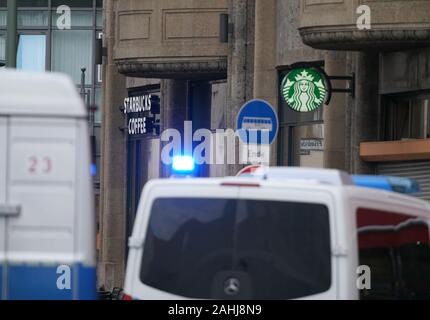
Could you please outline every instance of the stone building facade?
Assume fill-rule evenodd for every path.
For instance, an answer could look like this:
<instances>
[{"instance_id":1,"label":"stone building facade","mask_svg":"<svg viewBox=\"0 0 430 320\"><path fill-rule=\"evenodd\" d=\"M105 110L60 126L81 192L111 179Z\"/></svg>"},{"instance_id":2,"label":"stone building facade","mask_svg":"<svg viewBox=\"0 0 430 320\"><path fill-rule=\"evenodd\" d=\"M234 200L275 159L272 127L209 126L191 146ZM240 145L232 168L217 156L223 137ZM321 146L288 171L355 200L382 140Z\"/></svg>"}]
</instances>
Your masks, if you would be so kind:
<instances>
[{"instance_id":1,"label":"stone building facade","mask_svg":"<svg viewBox=\"0 0 430 320\"><path fill-rule=\"evenodd\" d=\"M104 46L108 49L104 64L103 89L101 202L100 208L101 246L99 257L99 284L109 288L122 285L126 255L126 239L130 234L141 189L149 179L170 176L169 167L160 163L160 153L163 146L158 133L136 138L127 133L127 118L120 108L127 97L151 94L160 97L161 109L158 118L161 130L173 128L183 131L183 121L192 120L194 128L220 129L235 128L236 117L242 105L250 99L259 98L270 102L278 112L280 128L277 140L271 147L271 165L278 165L338 168L352 173L385 174L415 177L422 183L422 197L430 201L430 68L430 19L425 15L430 9L430 1L416 0L329 0L104 0L105 28ZM288 109L279 94L280 83L289 65L302 61L321 66L329 76L350 76L356 81L334 80L333 87L343 89L353 86L354 94L334 93L330 104L313 113L300 115ZM241 165L204 165L198 167L198 176L215 176L234 175ZM228 14L228 41L224 43L220 37L221 14ZM357 24L366 8L370 9L370 29L363 29ZM310 150L304 146L309 140L320 146Z\"/></svg>"}]
</instances>

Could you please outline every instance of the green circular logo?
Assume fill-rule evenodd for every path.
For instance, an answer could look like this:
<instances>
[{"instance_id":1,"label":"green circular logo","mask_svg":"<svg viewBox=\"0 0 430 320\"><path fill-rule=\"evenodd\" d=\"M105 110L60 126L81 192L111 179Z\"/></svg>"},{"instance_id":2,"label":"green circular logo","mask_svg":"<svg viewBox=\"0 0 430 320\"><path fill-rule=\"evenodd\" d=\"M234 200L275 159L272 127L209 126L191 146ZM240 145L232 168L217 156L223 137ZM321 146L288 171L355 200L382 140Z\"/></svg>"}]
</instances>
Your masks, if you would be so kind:
<instances>
[{"instance_id":1,"label":"green circular logo","mask_svg":"<svg viewBox=\"0 0 430 320\"><path fill-rule=\"evenodd\" d=\"M294 110L300 112L311 112L316 110L322 106L326 100L327 92L325 81L323 75L313 68L297 68L288 73L283 80L281 86L282 94L289 107Z\"/></svg>"}]
</instances>

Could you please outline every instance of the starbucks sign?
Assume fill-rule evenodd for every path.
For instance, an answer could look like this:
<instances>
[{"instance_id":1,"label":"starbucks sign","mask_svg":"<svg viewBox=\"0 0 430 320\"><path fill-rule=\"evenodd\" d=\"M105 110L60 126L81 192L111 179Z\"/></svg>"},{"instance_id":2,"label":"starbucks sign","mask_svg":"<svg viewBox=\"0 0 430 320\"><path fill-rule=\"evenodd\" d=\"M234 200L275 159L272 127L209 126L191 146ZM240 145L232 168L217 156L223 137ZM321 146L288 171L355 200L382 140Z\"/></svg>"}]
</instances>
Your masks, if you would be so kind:
<instances>
[{"instance_id":1,"label":"starbucks sign","mask_svg":"<svg viewBox=\"0 0 430 320\"><path fill-rule=\"evenodd\" d=\"M329 89L327 83L328 81L322 71L319 70L313 67L299 67L291 70L284 78L281 85L281 93L287 104L290 108L298 112L312 112L318 109L327 101L327 97L329 93Z\"/></svg>"}]
</instances>

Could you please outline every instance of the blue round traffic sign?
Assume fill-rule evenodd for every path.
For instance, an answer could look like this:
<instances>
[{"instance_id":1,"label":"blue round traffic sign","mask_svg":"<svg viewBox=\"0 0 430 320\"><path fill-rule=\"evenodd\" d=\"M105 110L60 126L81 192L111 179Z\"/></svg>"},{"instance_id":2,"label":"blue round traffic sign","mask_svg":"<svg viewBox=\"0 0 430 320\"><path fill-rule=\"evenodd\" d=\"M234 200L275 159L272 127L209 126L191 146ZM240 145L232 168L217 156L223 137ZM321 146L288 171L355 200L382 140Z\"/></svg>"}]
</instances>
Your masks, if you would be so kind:
<instances>
[{"instance_id":1,"label":"blue round traffic sign","mask_svg":"<svg viewBox=\"0 0 430 320\"><path fill-rule=\"evenodd\" d=\"M245 143L250 144L272 144L276 138L278 133L279 123L277 115L273 107L266 101L259 99L248 101L241 109L237 117L236 125L240 139Z\"/></svg>"}]
</instances>

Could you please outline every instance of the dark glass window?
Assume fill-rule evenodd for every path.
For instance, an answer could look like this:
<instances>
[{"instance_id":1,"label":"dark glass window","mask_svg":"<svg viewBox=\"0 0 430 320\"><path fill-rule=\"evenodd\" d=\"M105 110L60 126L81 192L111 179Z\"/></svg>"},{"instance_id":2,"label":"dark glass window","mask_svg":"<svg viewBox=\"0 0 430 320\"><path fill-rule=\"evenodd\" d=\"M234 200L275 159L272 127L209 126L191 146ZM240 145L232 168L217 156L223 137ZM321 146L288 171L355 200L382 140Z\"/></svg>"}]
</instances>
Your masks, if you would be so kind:
<instances>
[{"instance_id":1,"label":"dark glass window","mask_svg":"<svg viewBox=\"0 0 430 320\"><path fill-rule=\"evenodd\" d=\"M28 8L37 7L48 7L48 0L18 0L17 2L17 6L20 7L30 7ZM8 0L4 0L6 1Z\"/></svg>"},{"instance_id":2,"label":"dark glass window","mask_svg":"<svg viewBox=\"0 0 430 320\"><path fill-rule=\"evenodd\" d=\"M390 97L385 99L384 108L384 113L382 119L384 119L383 127L384 129L384 140L388 141L414 139L425 139L430 138L430 111L429 106L430 96L426 95L420 96Z\"/></svg>"},{"instance_id":3,"label":"dark glass window","mask_svg":"<svg viewBox=\"0 0 430 320\"><path fill-rule=\"evenodd\" d=\"M361 299L430 299L430 253L428 221L413 216L367 209L360 209L357 213L358 236L360 265L366 265L370 267L371 273L371 290L361 290Z\"/></svg>"},{"instance_id":4,"label":"dark glass window","mask_svg":"<svg viewBox=\"0 0 430 320\"><path fill-rule=\"evenodd\" d=\"M325 205L269 201L221 199L177 198L175 199L157 199L153 205L143 255L141 270L141 281L147 285L174 294L196 299L292 299L326 292L331 287L331 261L330 236L328 210ZM239 282L239 290L232 296L226 290L226 285L231 279Z\"/></svg>"},{"instance_id":5,"label":"dark glass window","mask_svg":"<svg viewBox=\"0 0 430 320\"><path fill-rule=\"evenodd\" d=\"M77 8L93 8L93 0L52 0L52 7L57 7L62 5L66 5L72 8L74 7Z\"/></svg>"}]
</instances>

